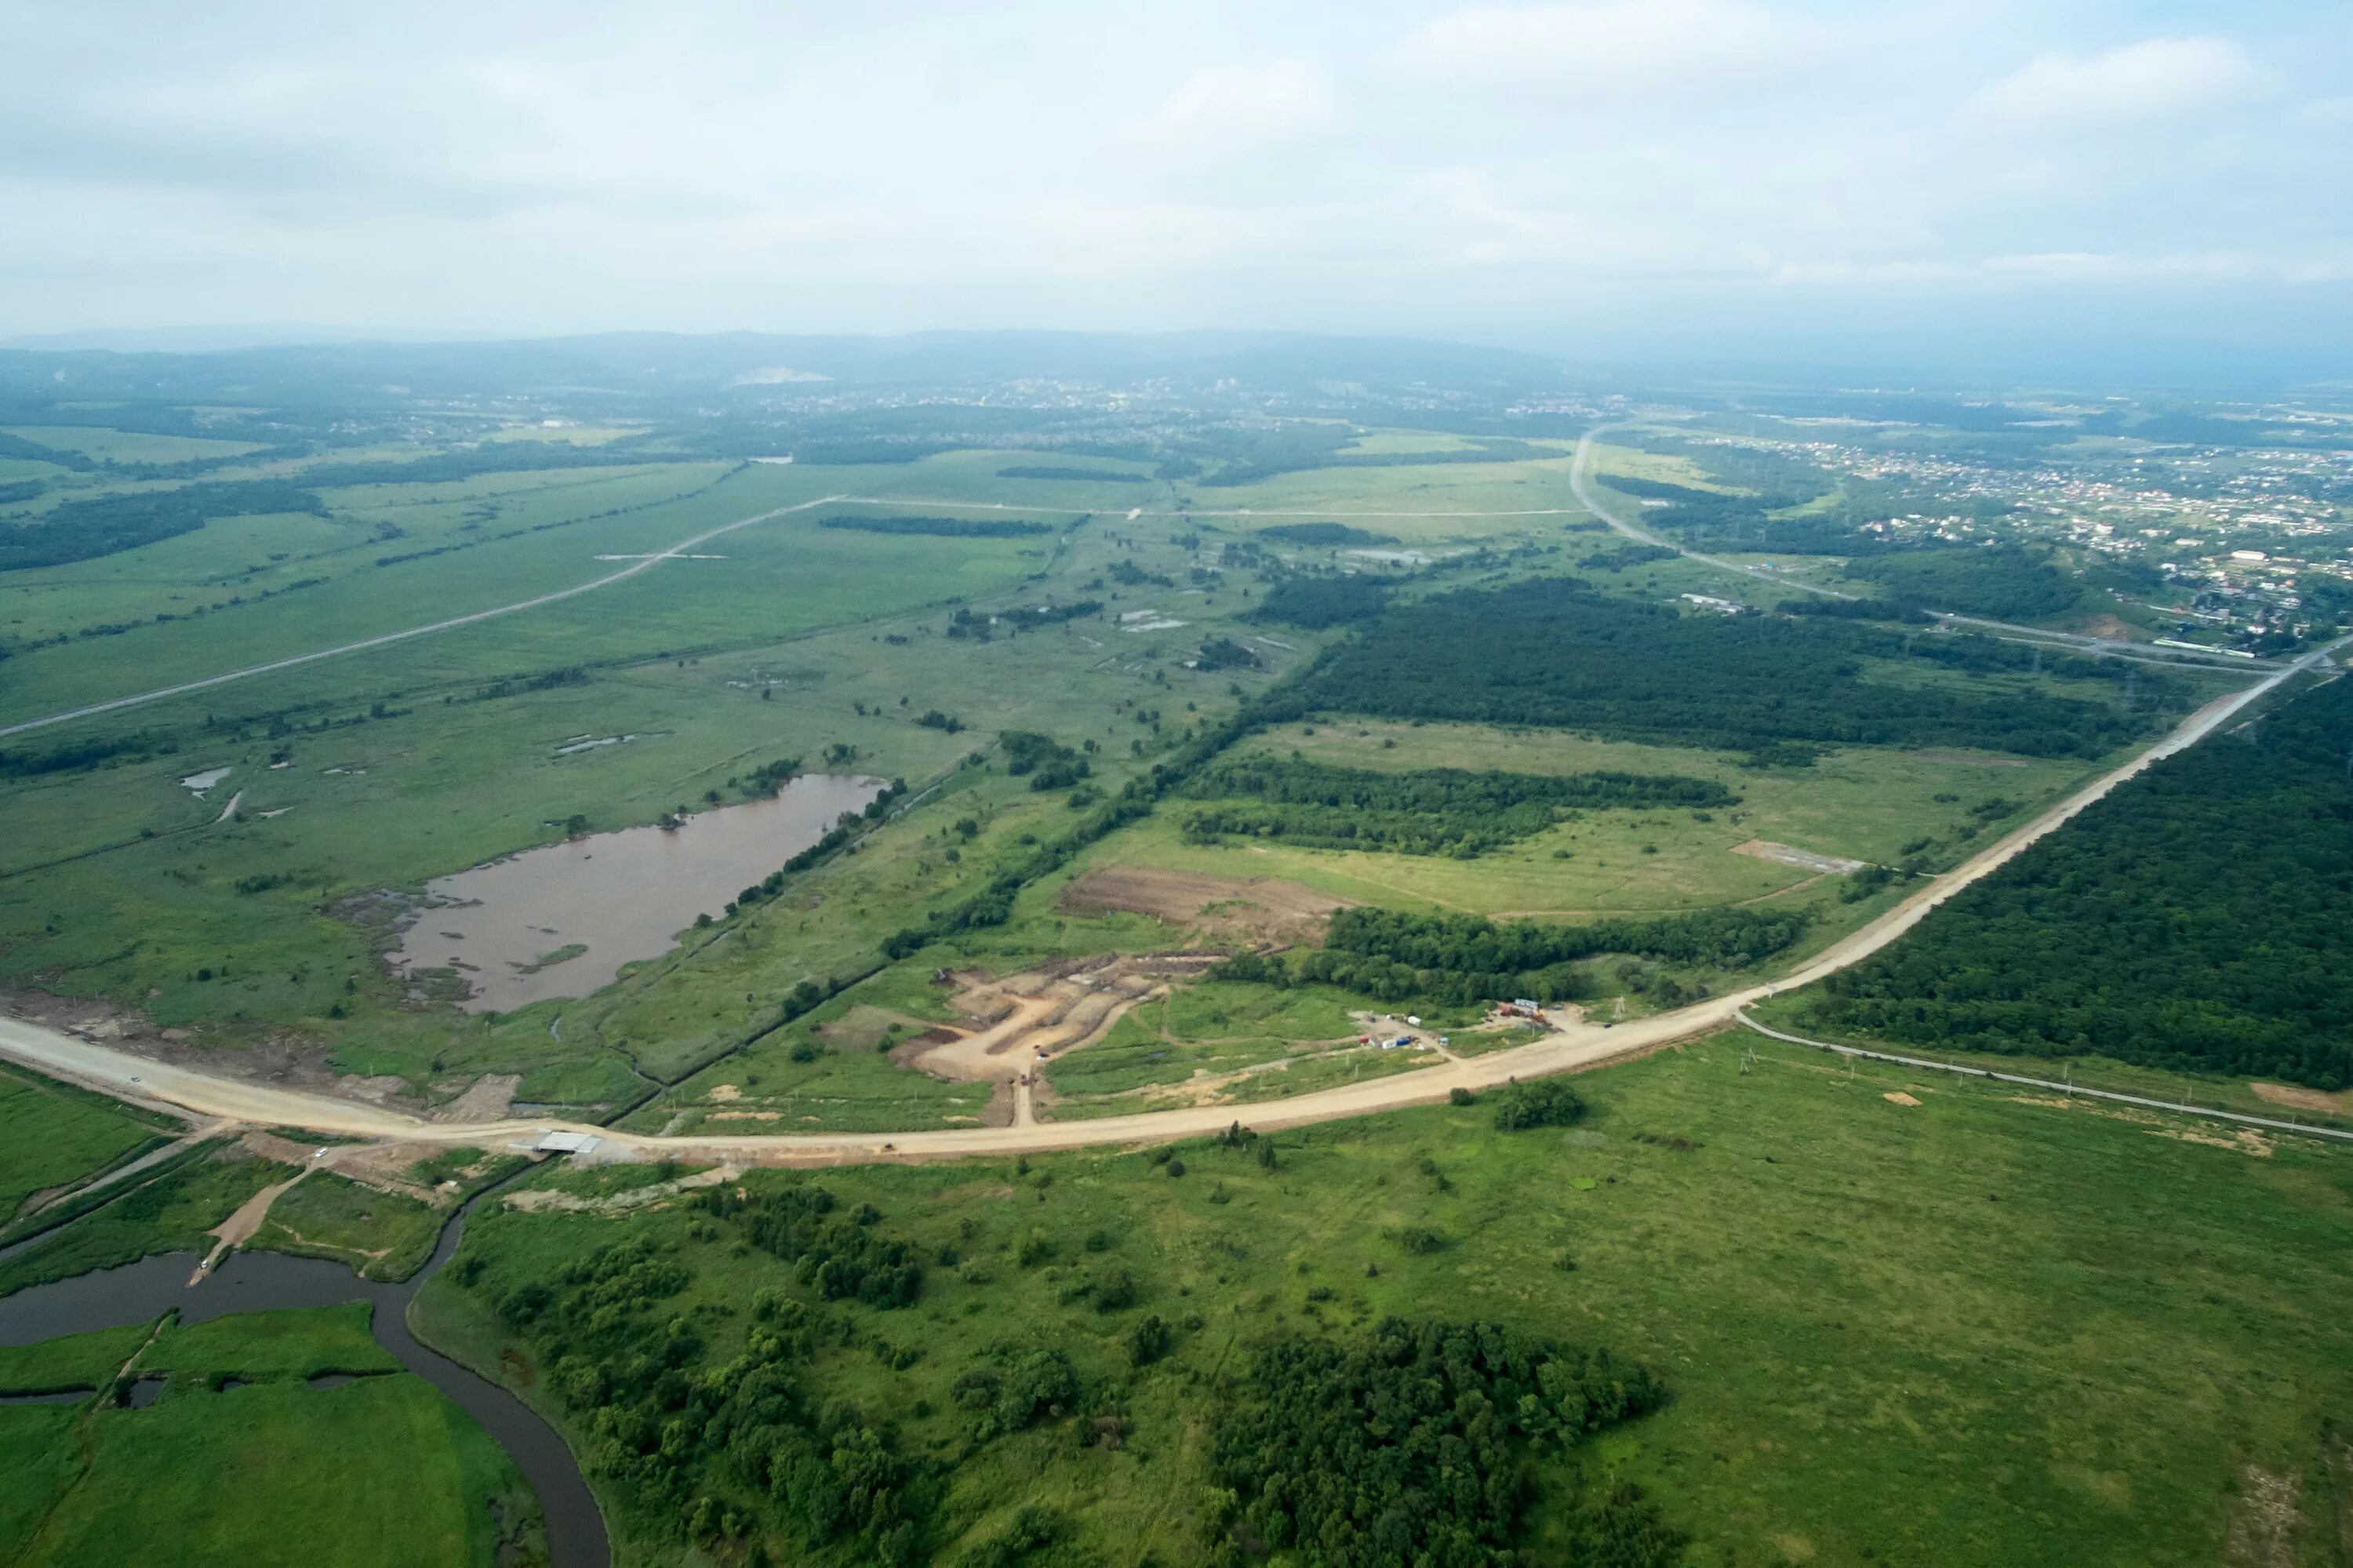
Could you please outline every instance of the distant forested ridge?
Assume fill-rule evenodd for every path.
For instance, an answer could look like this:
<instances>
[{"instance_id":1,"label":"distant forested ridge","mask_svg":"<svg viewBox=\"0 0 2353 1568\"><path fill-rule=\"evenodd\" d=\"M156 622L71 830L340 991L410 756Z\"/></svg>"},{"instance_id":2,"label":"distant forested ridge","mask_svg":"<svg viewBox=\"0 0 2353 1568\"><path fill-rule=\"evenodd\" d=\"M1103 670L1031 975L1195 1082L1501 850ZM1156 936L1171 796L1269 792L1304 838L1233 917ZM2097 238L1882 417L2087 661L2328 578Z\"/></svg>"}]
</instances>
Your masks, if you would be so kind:
<instances>
[{"instance_id":1,"label":"distant forested ridge","mask_svg":"<svg viewBox=\"0 0 2353 1568\"><path fill-rule=\"evenodd\" d=\"M994 538L1028 536L1053 532L1050 524L1000 517L961 518L908 515L867 516L845 514L819 518L818 526L828 529L850 530L884 535Z\"/></svg>"},{"instance_id":2,"label":"distant forested ridge","mask_svg":"<svg viewBox=\"0 0 2353 1568\"><path fill-rule=\"evenodd\" d=\"M1193 776L1183 793L1213 803L1185 817L1182 831L1194 842L1212 842L1229 837L1271 840L1303 845L1469 858L1550 827L1564 810L1619 807L1723 807L1739 800L1717 780L1682 776L1604 772L1556 776L1440 768L1388 773L1259 755L1225 759Z\"/></svg>"},{"instance_id":3,"label":"distant forested ridge","mask_svg":"<svg viewBox=\"0 0 2353 1568\"><path fill-rule=\"evenodd\" d=\"M198 529L212 518L294 513L326 515L325 505L312 490L290 482L272 480L192 484L167 491L111 494L61 502L37 521L0 525L0 571L30 568L98 557Z\"/></svg>"},{"instance_id":4,"label":"distant forested ridge","mask_svg":"<svg viewBox=\"0 0 2353 1568\"><path fill-rule=\"evenodd\" d=\"M2338 680L2259 720L2243 735L2222 735L2157 765L1934 912L1907 939L1826 980L1810 1005L1818 1024L1911 1044L2007 1054L2099 1054L2155 1066L2269 1076L2330 1090L2353 1086L2353 680Z\"/></svg>"},{"instance_id":5,"label":"distant forested ridge","mask_svg":"<svg viewBox=\"0 0 2353 1568\"><path fill-rule=\"evenodd\" d=\"M1673 609L1598 594L1578 579L1556 577L1492 590L1465 590L1393 609L1308 673L1295 689L1295 710L1544 726L1591 731L1618 738L1752 750L1791 740L1830 745L1954 745L2048 757L2092 757L2108 752L2147 726L2147 715L2103 703L2023 690L1969 690L1948 682L1905 686L1869 679L1868 660L1924 659L1974 673L2025 667L2032 653L1981 639L1904 634L1839 619L1676 614ZM2081 661L2089 674L2122 675Z\"/></svg>"}]
</instances>

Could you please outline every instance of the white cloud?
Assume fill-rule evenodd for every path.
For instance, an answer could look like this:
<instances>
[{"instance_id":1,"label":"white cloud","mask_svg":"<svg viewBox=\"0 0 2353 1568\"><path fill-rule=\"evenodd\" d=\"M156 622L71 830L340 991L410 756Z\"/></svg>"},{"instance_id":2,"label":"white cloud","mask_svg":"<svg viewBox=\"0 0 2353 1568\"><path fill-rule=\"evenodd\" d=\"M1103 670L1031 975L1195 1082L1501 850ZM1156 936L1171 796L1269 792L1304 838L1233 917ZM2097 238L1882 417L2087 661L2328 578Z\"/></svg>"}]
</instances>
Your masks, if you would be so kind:
<instances>
[{"instance_id":1,"label":"white cloud","mask_svg":"<svg viewBox=\"0 0 2353 1568\"><path fill-rule=\"evenodd\" d=\"M1321 75L1301 62L1285 60L1263 66L1220 66L1199 70L1185 80L1134 133L1135 141L1164 149L1224 151L1261 144L1303 132L1331 119L1334 97Z\"/></svg>"},{"instance_id":2,"label":"white cloud","mask_svg":"<svg viewBox=\"0 0 2353 1568\"><path fill-rule=\"evenodd\" d=\"M1970 104L1978 118L2026 128L2064 128L2132 124L2198 114L2240 101L2259 90L2265 76L2237 42L2218 37L2152 38L2087 57L2048 53L1979 91Z\"/></svg>"},{"instance_id":3,"label":"white cloud","mask_svg":"<svg viewBox=\"0 0 2353 1568\"><path fill-rule=\"evenodd\" d=\"M1812 48L1812 26L1742 0L1565 0L1556 4L1472 5L1436 16L1410 32L1397 52L1398 64L1418 71L1484 79L1572 79L1605 87L1653 90L1676 82L1767 73Z\"/></svg>"}]
</instances>

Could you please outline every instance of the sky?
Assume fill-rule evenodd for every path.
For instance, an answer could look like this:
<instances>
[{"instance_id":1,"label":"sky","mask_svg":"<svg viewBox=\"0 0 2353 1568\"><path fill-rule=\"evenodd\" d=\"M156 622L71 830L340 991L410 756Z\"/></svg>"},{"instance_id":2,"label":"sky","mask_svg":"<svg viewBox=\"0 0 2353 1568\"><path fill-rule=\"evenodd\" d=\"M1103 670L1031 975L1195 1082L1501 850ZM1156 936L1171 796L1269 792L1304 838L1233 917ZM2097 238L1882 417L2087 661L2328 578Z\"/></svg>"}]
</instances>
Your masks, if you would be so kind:
<instances>
[{"instance_id":1,"label":"sky","mask_svg":"<svg viewBox=\"0 0 2353 1568\"><path fill-rule=\"evenodd\" d=\"M1788 4L1772 0L1567 0L1556 4L1068 4L788 3L276 5L0 2L17 69L0 120L0 336L167 326L303 323L372 333L528 335L615 329L892 332L936 328L1274 328L1444 335L1609 355L2007 354L2187 350L2296 364L2326 376L2353 341L2353 5L2319 3Z\"/></svg>"}]
</instances>

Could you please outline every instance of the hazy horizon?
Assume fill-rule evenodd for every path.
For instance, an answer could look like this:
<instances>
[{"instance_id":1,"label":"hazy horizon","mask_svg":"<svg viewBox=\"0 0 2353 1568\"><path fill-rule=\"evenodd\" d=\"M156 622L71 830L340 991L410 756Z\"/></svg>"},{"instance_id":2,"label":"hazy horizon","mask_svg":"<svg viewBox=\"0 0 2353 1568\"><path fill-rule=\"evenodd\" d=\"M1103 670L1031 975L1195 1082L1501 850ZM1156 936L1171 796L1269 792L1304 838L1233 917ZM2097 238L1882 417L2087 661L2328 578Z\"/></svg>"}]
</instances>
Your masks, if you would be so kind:
<instances>
[{"instance_id":1,"label":"hazy horizon","mask_svg":"<svg viewBox=\"0 0 2353 1568\"><path fill-rule=\"evenodd\" d=\"M2353 102L2330 72L2353 43L2353 17L2319 5L2102 4L2066 8L1767 4L1763 0L1585 0L1557 5L1389 4L1356 10L1345 30L1301 5L1099 16L1045 2L983 16L913 3L860 14L695 4L667 14L425 6L393 22L250 3L199 16L132 5L19 16L28 53L55 62L0 111L5 179L28 221L0 240L0 339L216 330L393 340L547 337L615 330L891 334L928 330L1293 330L1502 344L1599 363L1777 363L2000 374L2293 381L2328 377L2353 338Z\"/></svg>"}]
</instances>

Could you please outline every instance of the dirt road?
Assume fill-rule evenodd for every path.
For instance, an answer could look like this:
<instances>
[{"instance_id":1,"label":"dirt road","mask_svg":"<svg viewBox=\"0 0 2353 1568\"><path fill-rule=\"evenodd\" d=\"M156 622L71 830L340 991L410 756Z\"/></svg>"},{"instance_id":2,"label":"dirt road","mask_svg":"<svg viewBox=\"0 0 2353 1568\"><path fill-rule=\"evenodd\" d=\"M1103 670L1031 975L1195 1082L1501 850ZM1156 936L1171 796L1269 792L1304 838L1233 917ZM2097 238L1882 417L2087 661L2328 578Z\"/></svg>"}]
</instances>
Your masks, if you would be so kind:
<instances>
[{"instance_id":1,"label":"dirt road","mask_svg":"<svg viewBox=\"0 0 2353 1568\"><path fill-rule=\"evenodd\" d=\"M1240 1117L1261 1131L1441 1101L1453 1087L1487 1088L1507 1081L1589 1066L1714 1031L1735 1022L1741 1008L1853 964L1904 936L1934 906L1998 867L2146 768L2198 742L2299 671L2311 669L2350 638L2314 652L2242 692L2210 703L2150 748L2027 823L1872 922L1841 938L1778 981L1613 1027L1589 1022L1567 1025L1530 1044L1402 1075L1378 1078L1246 1107L1212 1106L1066 1123L878 1134L765 1135L659 1137L575 1124L514 1119L440 1124L319 1094L270 1088L142 1058L43 1026L0 1017L0 1054L106 1092L128 1093L210 1117L425 1144L494 1146L534 1138L550 1128L595 1133L618 1152L658 1158L803 1165L1005 1154L1160 1140L1214 1132Z\"/></svg>"},{"instance_id":2,"label":"dirt road","mask_svg":"<svg viewBox=\"0 0 2353 1568\"><path fill-rule=\"evenodd\" d=\"M362 652L551 604L600 589L650 569L696 546L735 530L783 515L809 510L841 499L828 496L739 519L677 542L600 578L530 599L382 635L0 726L0 737L208 688L330 658ZM237 808L233 800L223 820Z\"/></svg>"}]
</instances>

